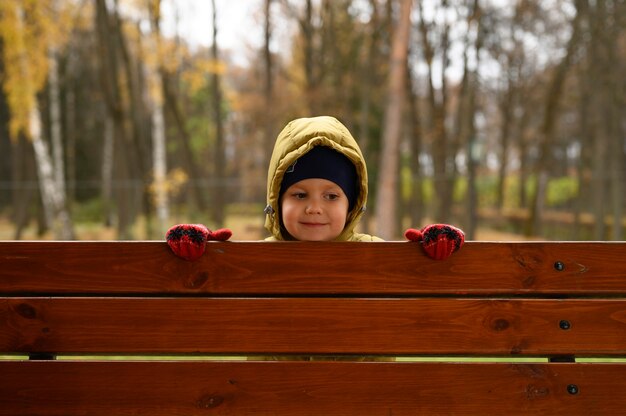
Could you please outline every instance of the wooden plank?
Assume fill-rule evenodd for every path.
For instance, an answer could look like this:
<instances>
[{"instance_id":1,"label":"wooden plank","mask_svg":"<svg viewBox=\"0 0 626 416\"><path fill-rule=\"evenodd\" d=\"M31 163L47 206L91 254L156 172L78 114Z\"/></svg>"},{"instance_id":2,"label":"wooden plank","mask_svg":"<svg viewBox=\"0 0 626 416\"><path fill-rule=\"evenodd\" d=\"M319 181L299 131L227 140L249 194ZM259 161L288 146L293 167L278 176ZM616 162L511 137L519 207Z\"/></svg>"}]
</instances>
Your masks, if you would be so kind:
<instances>
[{"instance_id":1,"label":"wooden plank","mask_svg":"<svg viewBox=\"0 0 626 416\"><path fill-rule=\"evenodd\" d=\"M38 298L0 298L0 352L53 352L196 353L216 353L375 354L564 355L626 355L626 300L579 299L559 300L537 299L400 298L396 299L372 298Z\"/></svg>"},{"instance_id":2,"label":"wooden plank","mask_svg":"<svg viewBox=\"0 0 626 416\"><path fill-rule=\"evenodd\" d=\"M558 415L622 414L626 408L626 395L619 394L626 389L626 364L594 364L409 363L277 362L0 362L0 415L21 416L126 415L285 415L370 416L385 415L517 415L541 414Z\"/></svg>"},{"instance_id":3,"label":"wooden plank","mask_svg":"<svg viewBox=\"0 0 626 416\"><path fill-rule=\"evenodd\" d=\"M423 294L427 293L488 295L501 294L626 294L626 270L622 266L626 243L589 242L575 243L519 242L511 243L467 242L462 250L445 261L435 261L426 257L418 245L406 242L391 242L371 244L335 243L320 243L210 242L204 256L196 262L188 262L175 257L164 242L0 242L0 293L5 295L20 294L82 294L87 293L120 294L158 293L203 294L365 293L376 294ZM564 266L561 272L554 267L558 261Z\"/></svg>"}]
</instances>

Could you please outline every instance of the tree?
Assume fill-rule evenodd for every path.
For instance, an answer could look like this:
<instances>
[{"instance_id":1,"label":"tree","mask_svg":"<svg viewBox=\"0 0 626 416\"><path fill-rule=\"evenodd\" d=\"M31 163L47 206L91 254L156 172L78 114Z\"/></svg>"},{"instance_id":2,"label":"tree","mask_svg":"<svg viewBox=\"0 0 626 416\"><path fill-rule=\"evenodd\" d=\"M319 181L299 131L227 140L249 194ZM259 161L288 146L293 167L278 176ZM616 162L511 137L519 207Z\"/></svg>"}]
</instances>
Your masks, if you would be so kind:
<instances>
[{"instance_id":1,"label":"tree","mask_svg":"<svg viewBox=\"0 0 626 416\"><path fill-rule=\"evenodd\" d=\"M215 125L214 171L214 176L218 181L222 181L226 178L225 160L226 156L224 148L223 116L222 111L222 99L221 80L219 71L214 71L212 75L213 118ZM218 227L223 227L225 218L225 192L217 181L213 191L213 203L212 205L214 221ZM217 19L217 10L215 4L215 0L212 0L213 17L212 18L213 31L211 51L213 61L218 63L220 56L217 41L218 26Z\"/></svg>"},{"instance_id":2,"label":"tree","mask_svg":"<svg viewBox=\"0 0 626 416\"><path fill-rule=\"evenodd\" d=\"M364 28L363 55L360 59L360 63L357 74L359 81L357 85L358 91L358 122L356 130L359 143L369 166L368 173L370 183L374 183L378 175L378 144L380 135L376 134L378 129L374 126L377 119L379 100L377 100L380 82L383 76L382 72L386 68L383 62L385 58L382 35L385 31L383 25L377 0L370 0L369 4L371 8L370 19ZM363 216L362 225L363 231L369 235L371 210L366 210ZM370 198L376 197L376 187L370 187Z\"/></svg>"},{"instance_id":3,"label":"tree","mask_svg":"<svg viewBox=\"0 0 626 416\"><path fill-rule=\"evenodd\" d=\"M31 141L34 151L42 201L44 209L46 222L57 239L69 240L74 239L73 225L67 208L64 178L64 165L59 130L58 78L56 56L57 42L61 42L60 35L50 31L50 22L56 18L56 7L51 7L49 11L39 2L23 1L3 2L0 14L2 19L0 23L6 74L4 87L7 92L9 104L12 114L10 129L12 137L16 138L22 134ZM43 90L47 78L50 82L52 117L53 124L52 133L53 144L56 149L56 158L52 159L49 145L44 140L42 126L42 116L36 93ZM49 34L48 43L39 41L46 38Z\"/></svg>"},{"instance_id":4,"label":"tree","mask_svg":"<svg viewBox=\"0 0 626 416\"><path fill-rule=\"evenodd\" d=\"M120 71L119 56L115 41L116 33L112 25L117 25L120 21L116 18L115 9L111 17L105 0L96 0L95 24L99 48L101 89L105 98L106 105L105 126L112 126L111 130L105 130L104 141L104 163L103 174L116 175L110 178L103 176L103 196L109 196L112 191L105 189L114 182L130 182L130 171L132 157L129 150L127 132L125 126L125 119L124 106L120 84ZM118 187L116 196L117 208L117 223L118 237L122 239L132 239L130 227L132 220L132 212L130 204L130 193L123 187ZM112 144L107 140L114 140Z\"/></svg>"},{"instance_id":5,"label":"tree","mask_svg":"<svg viewBox=\"0 0 626 416\"><path fill-rule=\"evenodd\" d=\"M151 44L155 58L155 63L148 67L151 97L153 160L153 183L152 187L158 222L160 235L166 231L169 219L169 207L167 183L167 171L165 125L163 91L164 83L162 78L163 68L162 61L163 51L161 47L160 19L161 13L160 0L156 0L149 3L149 11L152 33L152 40Z\"/></svg>"},{"instance_id":6,"label":"tree","mask_svg":"<svg viewBox=\"0 0 626 416\"><path fill-rule=\"evenodd\" d=\"M404 93L406 82L406 63L408 56L408 45L411 23L412 0L402 0L398 25L395 30L392 45L389 74L388 95L384 121L384 130L382 142L382 153L379 170L379 180L377 185L376 214L376 221L377 235L384 239L394 239L398 234L395 219L397 212L397 190L399 166L399 150L404 102L406 98Z\"/></svg>"},{"instance_id":7,"label":"tree","mask_svg":"<svg viewBox=\"0 0 626 416\"><path fill-rule=\"evenodd\" d=\"M610 239L619 241L623 238L624 168L624 142L623 113L619 111L620 106L623 110L617 91L624 91L623 68L619 68L618 50L619 32L619 2L593 2L579 0L577 6L587 17L591 35L588 41L589 67L587 74L590 78L591 90L591 104L590 108L594 139L594 177L593 175L595 227L594 237L599 240L606 238L605 214L610 213L612 217Z\"/></svg>"},{"instance_id":8,"label":"tree","mask_svg":"<svg viewBox=\"0 0 626 416\"><path fill-rule=\"evenodd\" d=\"M465 232L468 239L474 239L478 220L478 202L476 178L477 174L476 170L477 157L475 148L477 144L475 119L477 111L477 94L479 86L478 75L478 70L484 34L484 30L482 26L482 11L479 0L474 0L467 13L468 28L466 34L463 62L463 77L461 83L461 91L458 99L457 120L457 134L459 143L466 143L467 177L467 221L465 227ZM470 69L468 61L472 49L475 61L474 68ZM475 38L472 46L470 39Z\"/></svg>"},{"instance_id":9,"label":"tree","mask_svg":"<svg viewBox=\"0 0 626 416\"><path fill-rule=\"evenodd\" d=\"M538 235L541 231L541 215L543 211L550 164L558 111L558 107L567 73L574 59L580 36L580 14L577 7L577 12L572 21L572 33L568 42L565 55L554 69L546 98L540 134L541 140L539 151L539 158L536 169L534 192L525 232L526 236Z\"/></svg>"},{"instance_id":10,"label":"tree","mask_svg":"<svg viewBox=\"0 0 626 416\"><path fill-rule=\"evenodd\" d=\"M275 135L275 124L274 120L275 116L272 110L275 104L274 89L274 69L272 53L270 46L272 38L272 27L271 10L272 0L264 0L264 40L263 49L264 71L264 98L266 113L264 124L263 143L263 148L265 149L262 166L268 166Z\"/></svg>"},{"instance_id":11,"label":"tree","mask_svg":"<svg viewBox=\"0 0 626 416\"><path fill-rule=\"evenodd\" d=\"M446 123L449 99L446 72L450 64L449 55L450 42L449 38L450 22L445 18L438 31L436 26L427 20L422 2L418 2L419 28L425 63L427 67L427 96L429 123L425 127L430 139L434 173L433 181L436 191L433 196L434 200L433 215L438 222L448 222L451 210L452 200L452 187L454 183L454 157L457 149L451 148L449 134ZM439 6L441 13L447 14L448 0L443 0ZM437 59L441 65L439 74L435 73ZM435 85L437 75L441 85L438 89Z\"/></svg>"}]
</instances>

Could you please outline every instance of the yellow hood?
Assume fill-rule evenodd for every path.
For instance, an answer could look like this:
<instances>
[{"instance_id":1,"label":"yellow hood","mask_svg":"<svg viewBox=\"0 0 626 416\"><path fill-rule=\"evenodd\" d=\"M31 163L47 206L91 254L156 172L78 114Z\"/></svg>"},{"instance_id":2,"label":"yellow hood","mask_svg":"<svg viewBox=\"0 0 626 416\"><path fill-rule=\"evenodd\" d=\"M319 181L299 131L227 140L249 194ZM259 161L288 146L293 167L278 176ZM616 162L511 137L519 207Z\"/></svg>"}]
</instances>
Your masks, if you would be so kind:
<instances>
[{"instance_id":1,"label":"yellow hood","mask_svg":"<svg viewBox=\"0 0 626 416\"><path fill-rule=\"evenodd\" d=\"M357 172L359 184L359 194L354 207L348 216L344 230L336 240L341 241L352 241L355 237L354 229L365 209L365 205L367 200L368 182L365 160L356 141L346 127L334 117L322 116L310 118L302 118L291 121L279 134L276 141L269 166L267 180L267 199L265 227L271 234L274 240L284 240L281 230L279 215L279 191L285 171L300 157L316 146L327 146L341 153L354 163Z\"/></svg>"}]
</instances>

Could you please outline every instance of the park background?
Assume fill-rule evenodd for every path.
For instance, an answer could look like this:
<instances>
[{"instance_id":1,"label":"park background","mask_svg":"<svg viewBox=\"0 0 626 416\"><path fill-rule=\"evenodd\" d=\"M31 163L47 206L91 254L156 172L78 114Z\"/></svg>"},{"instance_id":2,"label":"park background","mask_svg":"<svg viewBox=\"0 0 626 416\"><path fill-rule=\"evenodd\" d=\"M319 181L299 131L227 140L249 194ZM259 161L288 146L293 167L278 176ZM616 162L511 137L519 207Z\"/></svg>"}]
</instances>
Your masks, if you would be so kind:
<instances>
[{"instance_id":1,"label":"park background","mask_svg":"<svg viewBox=\"0 0 626 416\"><path fill-rule=\"evenodd\" d=\"M366 157L370 179L368 210L359 230L390 239L401 239L403 229L442 221L464 228L468 239L623 240L626 164L626 0L251 0L3 0L0 9L0 239L160 240L169 226L184 222L204 223L211 228L230 227L238 240L263 239L266 173L274 138L292 118L333 114L351 130ZM236 28L243 41L232 43L224 35Z\"/></svg>"}]
</instances>

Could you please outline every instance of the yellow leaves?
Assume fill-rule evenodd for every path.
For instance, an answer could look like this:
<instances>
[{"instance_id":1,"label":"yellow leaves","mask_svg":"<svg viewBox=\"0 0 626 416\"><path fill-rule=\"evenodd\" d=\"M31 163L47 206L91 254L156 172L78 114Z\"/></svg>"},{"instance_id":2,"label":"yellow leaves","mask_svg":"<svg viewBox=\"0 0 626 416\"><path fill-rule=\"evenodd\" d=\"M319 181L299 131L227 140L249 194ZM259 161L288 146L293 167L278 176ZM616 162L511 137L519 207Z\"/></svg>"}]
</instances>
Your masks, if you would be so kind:
<instances>
[{"instance_id":1,"label":"yellow leaves","mask_svg":"<svg viewBox=\"0 0 626 416\"><path fill-rule=\"evenodd\" d=\"M187 84L192 95L208 87L208 83L210 82L210 76L214 74L218 74L220 75L226 72L227 68L226 64L222 61L216 61L212 59L196 56L192 63L191 67L187 68L181 75L182 80Z\"/></svg>"},{"instance_id":2,"label":"yellow leaves","mask_svg":"<svg viewBox=\"0 0 626 416\"><path fill-rule=\"evenodd\" d=\"M196 66L198 70L202 71L208 74L214 74L223 75L226 71L227 68L225 63L221 60L207 59L199 59Z\"/></svg>"},{"instance_id":3,"label":"yellow leaves","mask_svg":"<svg viewBox=\"0 0 626 416\"><path fill-rule=\"evenodd\" d=\"M0 5L0 36L3 40L3 52L4 70L2 82L11 112L10 131L11 137L15 138L21 131L29 135L28 123L31 112L36 104L36 95L44 86L47 78L49 53L57 49L67 40L69 31L70 2L29 0L1 0Z\"/></svg>"},{"instance_id":4,"label":"yellow leaves","mask_svg":"<svg viewBox=\"0 0 626 416\"><path fill-rule=\"evenodd\" d=\"M194 95L198 92L206 88L208 80L206 74L199 72L195 70L187 70L182 73L181 77L183 81L187 84L191 95Z\"/></svg>"},{"instance_id":5,"label":"yellow leaves","mask_svg":"<svg viewBox=\"0 0 626 416\"><path fill-rule=\"evenodd\" d=\"M42 26L36 23L41 17L32 1L25 1L11 0L0 3L0 35L3 39L3 52L4 70L3 85L11 112L10 131L11 137L15 138L21 130L28 133L29 116L35 103L35 93L45 83L47 68L47 49L41 39L40 31Z\"/></svg>"},{"instance_id":6,"label":"yellow leaves","mask_svg":"<svg viewBox=\"0 0 626 416\"><path fill-rule=\"evenodd\" d=\"M68 43L76 33L87 32L93 28L95 16L95 1L88 1L90 2L85 2L81 5L79 10L75 10L76 6L66 7L62 12L60 18L61 22L60 26L66 28L65 33L67 37L63 43L64 44Z\"/></svg>"},{"instance_id":7,"label":"yellow leaves","mask_svg":"<svg viewBox=\"0 0 626 416\"><path fill-rule=\"evenodd\" d=\"M180 66L180 53L178 45L174 41L164 38L160 38L156 44L158 45L157 54L157 58L162 68L171 73L177 71Z\"/></svg>"},{"instance_id":8,"label":"yellow leaves","mask_svg":"<svg viewBox=\"0 0 626 416\"><path fill-rule=\"evenodd\" d=\"M183 186L188 180L188 176L185 171L179 168L177 168L170 171L163 182L159 183L155 180L150 184L149 189L150 194L154 197L159 194L158 191L158 187L162 186L167 194L175 197L181 190Z\"/></svg>"},{"instance_id":9,"label":"yellow leaves","mask_svg":"<svg viewBox=\"0 0 626 416\"><path fill-rule=\"evenodd\" d=\"M241 111L243 107L242 99L242 95L236 91L231 89L225 88L223 92L226 100L230 105L231 110L235 112Z\"/></svg>"}]
</instances>

